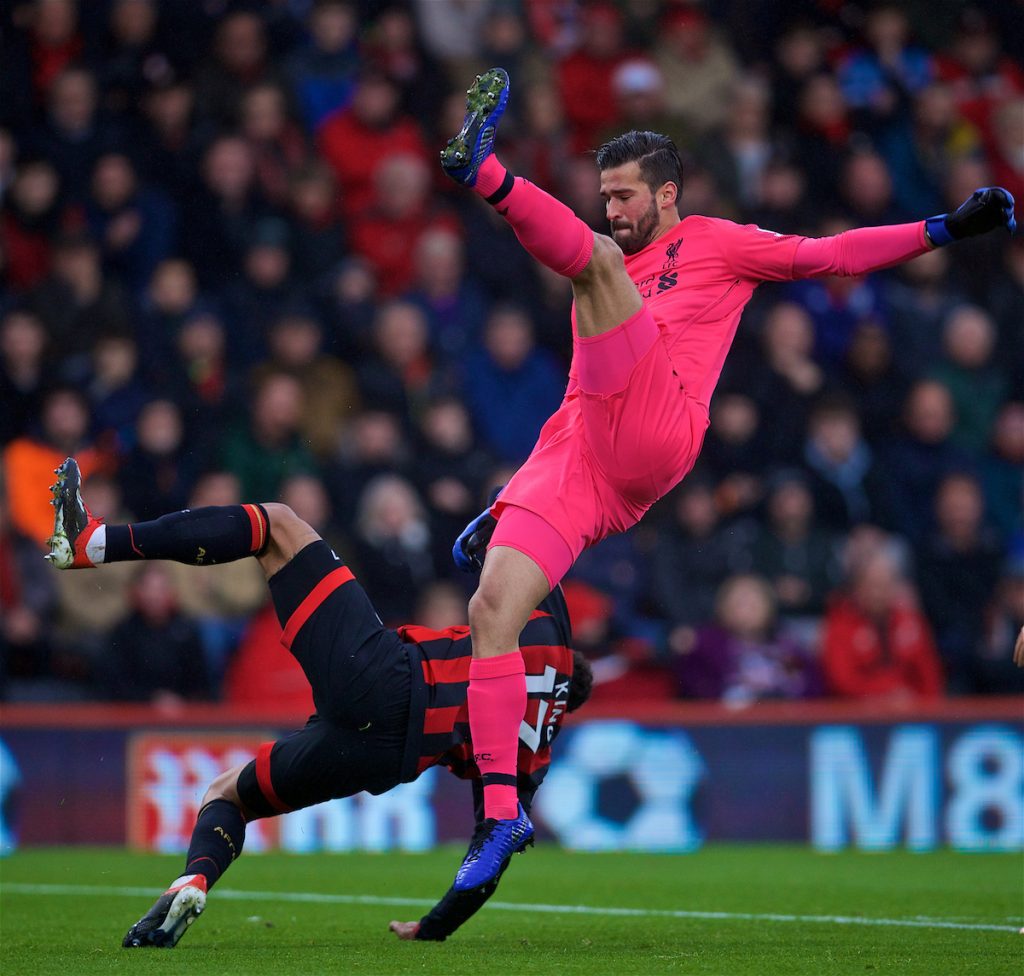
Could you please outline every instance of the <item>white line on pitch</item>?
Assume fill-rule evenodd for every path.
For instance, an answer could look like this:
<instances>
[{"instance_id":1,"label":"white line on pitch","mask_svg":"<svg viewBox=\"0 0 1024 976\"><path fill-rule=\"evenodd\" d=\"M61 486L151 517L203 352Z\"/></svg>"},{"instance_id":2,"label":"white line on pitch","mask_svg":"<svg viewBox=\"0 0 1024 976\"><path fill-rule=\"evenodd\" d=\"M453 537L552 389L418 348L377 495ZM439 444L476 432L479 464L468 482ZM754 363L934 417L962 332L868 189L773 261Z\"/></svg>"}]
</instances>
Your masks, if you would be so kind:
<instances>
[{"instance_id":1,"label":"white line on pitch","mask_svg":"<svg viewBox=\"0 0 1024 976\"><path fill-rule=\"evenodd\" d=\"M688 910L672 910L576 905L562 905L489 901L486 907L493 910L536 913L628 917L649 917L725 921L746 921L792 923L818 923L842 925L992 931L1017 933L1019 928L1013 925L957 922L936 918L897 919L834 915L809 915ZM257 901L402 907L431 907L436 903L433 899L325 893L242 891L217 887L214 900ZM35 895L102 895L146 898L160 893L157 889L142 887L46 884L0 883L0 893Z\"/></svg>"}]
</instances>

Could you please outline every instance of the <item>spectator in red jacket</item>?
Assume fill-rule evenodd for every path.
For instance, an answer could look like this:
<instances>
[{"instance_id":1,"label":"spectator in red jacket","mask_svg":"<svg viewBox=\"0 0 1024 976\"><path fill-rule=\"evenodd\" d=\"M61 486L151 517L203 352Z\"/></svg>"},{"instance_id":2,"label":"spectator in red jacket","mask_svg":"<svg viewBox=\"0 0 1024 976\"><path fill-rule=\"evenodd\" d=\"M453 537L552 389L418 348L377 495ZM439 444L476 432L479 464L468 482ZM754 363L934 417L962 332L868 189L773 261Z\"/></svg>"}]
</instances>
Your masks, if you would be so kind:
<instances>
[{"instance_id":1,"label":"spectator in red jacket","mask_svg":"<svg viewBox=\"0 0 1024 976\"><path fill-rule=\"evenodd\" d=\"M1019 199L1024 195L1024 161L1021 147L1024 143L1024 95L1020 95L1000 106L993 114L993 136L990 152L991 161L994 177L1002 181L1006 188Z\"/></svg>"},{"instance_id":2,"label":"spectator in red jacket","mask_svg":"<svg viewBox=\"0 0 1024 976\"><path fill-rule=\"evenodd\" d=\"M62 214L59 176L53 165L45 159L30 159L21 163L16 170L0 215L0 246L5 258L7 283L13 290L26 291L41 283L50 271L52 242L61 228Z\"/></svg>"},{"instance_id":3,"label":"spectator in red jacket","mask_svg":"<svg viewBox=\"0 0 1024 976\"><path fill-rule=\"evenodd\" d=\"M270 601L253 617L238 649L231 661L225 678L223 695L225 702L235 705L271 705L281 708L294 708L296 712L312 713L314 709L310 688L301 667L296 660L281 644L281 627Z\"/></svg>"},{"instance_id":4,"label":"spectator in red jacket","mask_svg":"<svg viewBox=\"0 0 1024 976\"><path fill-rule=\"evenodd\" d=\"M326 119L318 135L319 151L336 173L341 193L341 206L346 217L359 215L372 206L374 199L374 173L386 158L399 154L410 154L425 159L429 156L416 121L399 113L399 91L396 85L377 69L367 69L362 74L350 105Z\"/></svg>"},{"instance_id":5,"label":"spectator in red jacket","mask_svg":"<svg viewBox=\"0 0 1024 976\"><path fill-rule=\"evenodd\" d=\"M1024 92L1024 70L1003 51L1000 36L995 24L984 12L976 7L969 7L960 14L957 30L948 49L936 59L937 76L950 84L960 115L980 130L988 140L992 137L992 113L1001 105Z\"/></svg>"},{"instance_id":6,"label":"spectator in red jacket","mask_svg":"<svg viewBox=\"0 0 1024 976\"><path fill-rule=\"evenodd\" d=\"M927 620L912 602L909 586L901 574L897 560L888 549L881 547L865 553L851 570L848 590L836 597L825 614L822 661L827 685L831 693L840 697L898 702L939 697L943 694L944 682L937 652Z\"/></svg>"},{"instance_id":7,"label":"spectator in red jacket","mask_svg":"<svg viewBox=\"0 0 1024 976\"><path fill-rule=\"evenodd\" d=\"M379 295L386 298L395 297L408 289L413 283L415 271L414 254L419 238L432 227L444 227L456 230L458 225L452 216L434 208L431 196L430 172L424 160L414 153L399 153L383 159L373 174L371 196L360 217L352 221L350 235L352 250L367 261L379 282Z\"/></svg>"},{"instance_id":8,"label":"spectator in red jacket","mask_svg":"<svg viewBox=\"0 0 1024 976\"><path fill-rule=\"evenodd\" d=\"M579 48L561 62L558 68L558 88L570 129L573 152L582 153L595 148L599 132L614 121L618 113L611 80L614 71L630 54L624 47L622 17L616 7L609 3L598 3L582 9L581 18L581 39Z\"/></svg>"},{"instance_id":9,"label":"spectator in red jacket","mask_svg":"<svg viewBox=\"0 0 1024 976\"><path fill-rule=\"evenodd\" d=\"M36 101L41 101L58 75L79 58L83 51L84 43L78 26L78 4L67 0L55 2L34 4L30 14L31 22L31 78L33 91Z\"/></svg>"}]
</instances>

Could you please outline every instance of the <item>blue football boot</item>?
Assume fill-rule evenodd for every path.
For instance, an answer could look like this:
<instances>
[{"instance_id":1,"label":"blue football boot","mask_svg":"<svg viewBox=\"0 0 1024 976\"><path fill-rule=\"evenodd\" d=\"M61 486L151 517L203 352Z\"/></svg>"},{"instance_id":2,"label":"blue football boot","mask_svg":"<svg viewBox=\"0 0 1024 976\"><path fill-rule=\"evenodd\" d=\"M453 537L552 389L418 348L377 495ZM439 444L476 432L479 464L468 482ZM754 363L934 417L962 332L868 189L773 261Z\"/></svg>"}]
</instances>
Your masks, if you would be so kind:
<instances>
[{"instance_id":1,"label":"blue football boot","mask_svg":"<svg viewBox=\"0 0 1024 976\"><path fill-rule=\"evenodd\" d=\"M496 878L511 855L524 851L527 846L533 843L534 828L523 807L519 804L517 818L506 820L486 819L477 825L466 855L453 883L454 891L468 891L486 884Z\"/></svg>"},{"instance_id":2,"label":"blue football boot","mask_svg":"<svg viewBox=\"0 0 1024 976\"><path fill-rule=\"evenodd\" d=\"M509 77L502 68L492 68L476 78L467 92L467 111L462 128L456 136L450 139L440 154L441 166L447 175L457 182L470 187L475 185L480 165L491 154L498 124L507 106L509 90Z\"/></svg>"}]
</instances>

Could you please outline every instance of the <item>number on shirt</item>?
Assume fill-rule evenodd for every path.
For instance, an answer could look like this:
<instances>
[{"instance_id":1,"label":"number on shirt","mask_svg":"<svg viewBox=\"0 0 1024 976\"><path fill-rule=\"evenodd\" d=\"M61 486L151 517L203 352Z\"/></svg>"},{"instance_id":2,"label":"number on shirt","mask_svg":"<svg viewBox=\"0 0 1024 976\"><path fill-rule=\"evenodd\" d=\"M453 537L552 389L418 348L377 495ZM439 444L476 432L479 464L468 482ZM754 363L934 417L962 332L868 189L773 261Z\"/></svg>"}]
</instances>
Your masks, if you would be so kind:
<instances>
[{"instance_id":1,"label":"number on shirt","mask_svg":"<svg viewBox=\"0 0 1024 976\"><path fill-rule=\"evenodd\" d=\"M525 719L521 722L519 738L531 751L536 752L544 745L548 745L553 737L556 719L564 712L566 702L568 698L569 682L565 681L556 683L557 673L553 666L546 665L542 674L526 674L526 688L528 696L544 695L538 702L537 725L531 725Z\"/></svg>"}]
</instances>

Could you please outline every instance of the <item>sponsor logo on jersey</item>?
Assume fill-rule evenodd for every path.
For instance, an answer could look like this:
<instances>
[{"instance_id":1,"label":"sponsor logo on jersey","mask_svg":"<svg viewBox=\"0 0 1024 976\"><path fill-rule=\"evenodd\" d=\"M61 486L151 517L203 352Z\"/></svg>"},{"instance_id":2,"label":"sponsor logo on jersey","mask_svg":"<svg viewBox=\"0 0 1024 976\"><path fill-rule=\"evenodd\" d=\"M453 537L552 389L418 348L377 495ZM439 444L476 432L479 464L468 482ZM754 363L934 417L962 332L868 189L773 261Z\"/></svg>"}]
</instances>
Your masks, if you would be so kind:
<instances>
[{"instance_id":1,"label":"sponsor logo on jersey","mask_svg":"<svg viewBox=\"0 0 1024 976\"><path fill-rule=\"evenodd\" d=\"M661 294L675 287L678 283L679 271L667 271L657 275L650 275L635 283L642 299L648 299L657 294Z\"/></svg>"},{"instance_id":2,"label":"sponsor logo on jersey","mask_svg":"<svg viewBox=\"0 0 1024 976\"><path fill-rule=\"evenodd\" d=\"M659 275L657 287L659 292L663 292L675 287L678 282L678 271L672 271Z\"/></svg>"}]
</instances>

